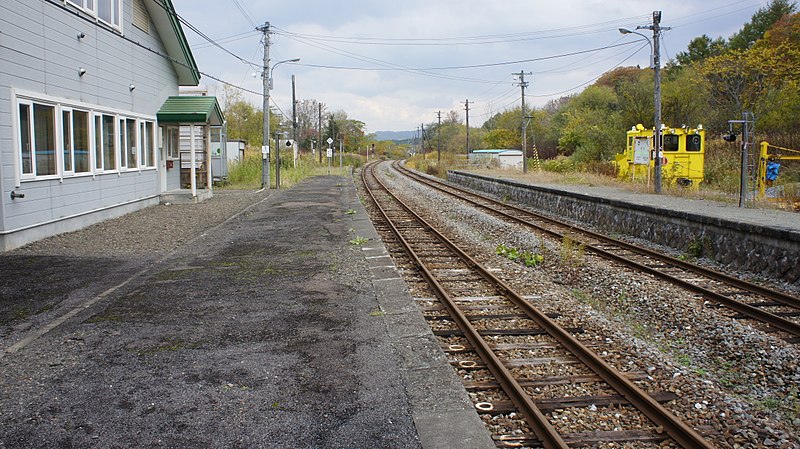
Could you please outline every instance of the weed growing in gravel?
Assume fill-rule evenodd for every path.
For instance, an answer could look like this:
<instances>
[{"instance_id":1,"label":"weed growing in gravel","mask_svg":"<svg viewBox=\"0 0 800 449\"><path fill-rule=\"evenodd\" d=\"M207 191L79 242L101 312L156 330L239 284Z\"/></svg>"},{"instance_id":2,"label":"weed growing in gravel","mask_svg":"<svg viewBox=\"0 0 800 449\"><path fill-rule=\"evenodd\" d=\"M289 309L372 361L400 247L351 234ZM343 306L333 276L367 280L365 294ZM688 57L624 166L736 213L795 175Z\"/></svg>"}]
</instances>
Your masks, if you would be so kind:
<instances>
[{"instance_id":1,"label":"weed growing in gravel","mask_svg":"<svg viewBox=\"0 0 800 449\"><path fill-rule=\"evenodd\" d=\"M507 258L512 261L519 261L527 267L534 267L544 261L544 256L540 254L535 254L528 251L520 251L515 248L507 246L505 244L501 244L496 247L496 254Z\"/></svg>"},{"instance_id":2,"label":"weed growing in gravel","mask_svg":"<svg viewBox=\"0 0 800 449\"><path fill-rule=\"evenodd\" d=\"M356 211L354 209L349 209L344 213L348 215L352 215L356 214Z\"/></svg>"},{"instance_id":3,"label":"weed growing in gravel","mask_svg":"<svg viewBox=\"0 0 800 449\"><path fill-rule=\"evenodd\" d=\"M370 239L361 236L357 236L349 242L351 245L355 245L357 246L362 245L368 242L369 240Z\"/></svg>"},{"instance_id":4,"label":"weed growing in gravel","mask_svg":"<svg viewBox=\"0 0 800 449\"><path fill-rule=\"evenodd\" d=\"M369 312L369 316L376 317L385 315L384 314L380 309L376 309Z\"/></svg>"},{"instance_id":5,"label":"weed growing in gravel","mask_svg":"<svg viewBox=\"0 0 800 449\"><path fill-rule=\"evenodd\" d=\"M569 233L568 233L563 236L560 254L561 260L564 266L576 268L583 265L585 252L585 244L578 244Z\"/></svg>"}]
</instances>

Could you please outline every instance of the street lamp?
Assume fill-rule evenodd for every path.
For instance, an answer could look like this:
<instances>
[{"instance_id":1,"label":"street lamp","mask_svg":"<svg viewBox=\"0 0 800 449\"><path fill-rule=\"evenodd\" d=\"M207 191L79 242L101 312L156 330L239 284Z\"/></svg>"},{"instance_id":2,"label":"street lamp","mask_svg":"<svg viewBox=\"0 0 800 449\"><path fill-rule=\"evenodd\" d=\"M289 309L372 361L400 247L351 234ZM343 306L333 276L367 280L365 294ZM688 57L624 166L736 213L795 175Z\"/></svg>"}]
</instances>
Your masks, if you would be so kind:
<instances>
[{"instance_id":1,"label":"street lamp","mask_svg":"<svg viewBox=\"0 0 800 449\"><path fill-rule=\"evenodd\" d=\"M262 160L262 188L269 188L269 165L270 157L268 151L270 139L269 100L270 93L269 92L272 88L272 73L277 66L284 63L290 63L299 62L300 58L283 60L278 62L270 69L268 65L269 61L265 53L264 70L262 74L263 80L263 130L262 139L264 148L264 152Z\"/></svg>"},{"instance_id":2,"label":"street lamp","mask_svg":"<svg viewBox=\"0 0 800 449\"><path fill-rule=\"evenodd\" d=\"M660 194L662 190L662 158L661 127L661 106L660 59L658 41L658 22L655 18L655 12L654 15L654 33L654 37L652 42L647 36L641 33L624 28L619 28L620 34L635 34L640 36L647 41L651 49L651 62L654 72L654 138L655 160L654 189L655 193ZM660 11L658 18L660 21Z\"/></svg>"}]
</instances>

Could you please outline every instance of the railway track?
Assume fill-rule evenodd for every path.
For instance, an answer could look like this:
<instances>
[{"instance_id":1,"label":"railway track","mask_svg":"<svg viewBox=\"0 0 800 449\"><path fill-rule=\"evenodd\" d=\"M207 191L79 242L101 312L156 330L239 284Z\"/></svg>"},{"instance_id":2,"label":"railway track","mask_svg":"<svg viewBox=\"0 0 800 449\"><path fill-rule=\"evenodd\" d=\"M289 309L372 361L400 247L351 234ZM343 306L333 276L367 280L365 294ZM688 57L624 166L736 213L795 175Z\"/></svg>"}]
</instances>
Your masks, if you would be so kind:
<instances>
[{"instance_id":1,"label":"railway track","mask_svg":"<svg viewBox=\"0 0 800 449\"><path fill-rule=\"evenodd\" d=\"M668 411L662 404L678 398L672 392L645 392L647 377L644 373L618 371L580 340L582 329L562 327L558 322L561 317L546 315L416 214L389 191L374 173L375 163L362 169L362 181L382 220L378 228L390 231L430 288L433 297L419 299L425 315L455 367L468 379L465 385L471 393L477 411L484 415L503 415L515 430L493 436L498 447L534 447L557 448L588 446L602 442L614 442L661 447L707 448L714 447L697 431ZM576 425L568 416L578 416Z\"/></svg>"},{"instance_id":2,"label":"railway track","mask_svg":"<svg viewBox=\"0 0 800 449\"><path fill-rule=\"evenodd\" d=\"M599 256L641 272L647 273L693 293L705 300L731 311L731 316L738 319L752 319L767 326L767 331L779 333L787 342L800 343L800 299L793 296L733 277L726 274L578 227L526 209L502 202L488 196L480 194L420 175L395 162L393 167L401 173L421 183L466 202L504 220L525 226L559 240L567 236L577 243L585 245L585 249Z\"/></svg>"}]
</instances>

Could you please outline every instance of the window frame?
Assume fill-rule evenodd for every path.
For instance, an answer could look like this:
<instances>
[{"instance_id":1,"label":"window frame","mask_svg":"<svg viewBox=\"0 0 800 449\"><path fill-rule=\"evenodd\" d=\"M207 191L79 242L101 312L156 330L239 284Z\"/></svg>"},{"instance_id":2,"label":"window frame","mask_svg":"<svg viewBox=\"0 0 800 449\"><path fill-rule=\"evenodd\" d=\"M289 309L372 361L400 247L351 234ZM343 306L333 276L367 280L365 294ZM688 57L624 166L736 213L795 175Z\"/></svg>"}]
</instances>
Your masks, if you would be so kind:
<instances>
[{"instance_id":1,"label":"window frame","mask_svg":"<svg viewBox=\"0 0 800 449\"><path fill-rule=\"evenodd\" d=\"M121 32L123 31L124 15L123 0L62 0L67 4L79 9L93 17L98 22ZM109 15L108 19L101 17L101 12L100 3L108 4L109 9Z\"/></svg>"},{"instance_id":2,"label":"window frame","mask_svg":"<svg viewBox=\"0 0 800 449\"><path fill-rule=\"evenodd\" d=\"M17 99L13 124L16 128L16 135L17 141L14 145L15 159L15 168L20 180L35 180L58 179L61 172L60 168L61 160L59 153L62 149L60 127L60 106L48 102L27 99ZM37 105L41 107L48 107L53 109L53 119L51 124L53 129L55 174L38 175L36 123L36 115L35 110ZM28 173L24 171L24 160L22 148L22 131L20 109L23 105L27 107L27 116L30 169Z\"/></svg>"},{"instance_id":3,"label":"window frame","mask_svg":"<svg viewBox=\"0 0 800 449\"><path fill-rule=\"evenodd\" d=\"M121 111L35 93L12 90L12 116L15 186L19 187L24 182L58 179L62 180L72 178L117 173L124 171L132 172L150 170L158 171L159 157L156 140L159 127L156 118L127 111ZM53 109L53 127L55 174L38 175L37 159L35 110L36 106ZM87 147L87 171L77 171L76 144L76 116L85 114ZM121 141L126 145L120 146L120 140L125 138L126 126L120 126L120 121L124 124L131 123L131 128L135 134L136 152L135 165L128 160L126 166L121 166L122 153L128 150L127 139ZM145 163L142 145L142 138L147 138L151 149L149 164ZM140 135L141 129L149 129L153 135L145 136ZM113 153L104 148L107 143L114 143ZM26 154L22 147L26 140L29 147ZM112 124L115 128L109 132L106 127ZM69 123L64 123L65 117L69 115ZM25 161L30 164L26 173ZM110 156L114 161L106 161Z\"/></svg>"}]
</instances>

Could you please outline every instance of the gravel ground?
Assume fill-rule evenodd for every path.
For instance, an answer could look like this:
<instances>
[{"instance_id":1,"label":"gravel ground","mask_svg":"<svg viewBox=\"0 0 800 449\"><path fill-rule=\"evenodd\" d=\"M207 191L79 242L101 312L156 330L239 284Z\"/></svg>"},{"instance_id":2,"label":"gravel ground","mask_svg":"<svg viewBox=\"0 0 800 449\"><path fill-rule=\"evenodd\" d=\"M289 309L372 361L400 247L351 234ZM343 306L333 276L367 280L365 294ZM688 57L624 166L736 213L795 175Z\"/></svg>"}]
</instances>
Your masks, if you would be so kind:
<instances>
[{"instance_id":1,"label":"gravel ground","mask_svg":"<svg viewBox=\"0 0 800 449\"><path fill-rule=\"evenodd\" d=\"M426 218L442 224L472 250L473 255L490 266L503 269L500 275L525 295L541 295L535 304L546 312L558 312L574 323L606 338L594 343L605 359L623 371L639 370L647 372L652 379L647 384L647 389L676 392L681 398L667 407L696 426L711 426L720 433L712 440L719 448L800 448L800 383L799 352L796 347L728 317L689 294L675 289L649 276L631 272L582 252L577 247L541 238L517 227L508 225L405 178L396 171L383 178L406 201L425 212ZM495 248L500 244L545 255L545 263L529 269L495 255Z\"/></svg>"},{"instance_id":2,"label":"gravel ground","mask_svg":"<svg viewBox=\"0 0 800 449\"><path fill-rule=\"evenodd\" d=\"M0 268L0 337L12 342L18 338L14 331L26 331L63 314L64 310L87 299L124 280L132 272L142 270L177 250L188 242L252 204L262 200L271 194L268 190L263 192L231 190L217 192L208 200L197 204L159 205L140 210L115 219L104 221L80 230L50 237L2 254ZM84 269L87 265L92 266L91 272Z\"/></svg>"}]
</instances>

